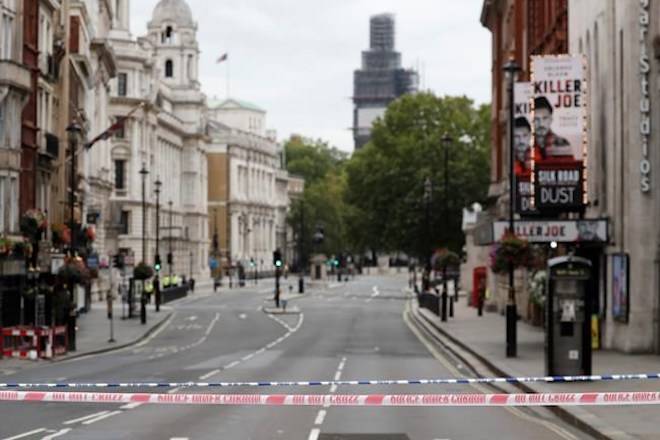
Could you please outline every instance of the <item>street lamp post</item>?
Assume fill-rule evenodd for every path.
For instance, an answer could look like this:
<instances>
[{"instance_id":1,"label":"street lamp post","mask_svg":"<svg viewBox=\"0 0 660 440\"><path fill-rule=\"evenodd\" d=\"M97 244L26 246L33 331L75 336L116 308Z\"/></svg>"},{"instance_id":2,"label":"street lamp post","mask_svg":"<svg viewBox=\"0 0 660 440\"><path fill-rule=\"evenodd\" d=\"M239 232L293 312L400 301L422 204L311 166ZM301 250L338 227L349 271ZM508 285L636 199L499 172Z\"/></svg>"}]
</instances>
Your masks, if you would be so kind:
<instances>
[{"instance_id":1,"label":"street lamp post","mask_svg":"<svg viewBox=\"0 0 660 440\"><path fill-rule=\"evenodd\" d=\"M160 196L162 183L159 178L158 178L154 184L155 185L156 203L156 239L155 262L156 271L155 282L155 300L156 312L160 312L161 296L160 281L159 276L161 265L161 260L159 252L160 228Z\"/></svg>"},{"instance_id":2,"label":"street lamp post","mask_svg":"<svg viewBox=\"0 0 660 440\"><path fill-rule=\"evenodd\" d=\"M430 291L432 266L431 262L432 256L432 250L433 242L431 238L432 231L431 222L431 209L433 185L431 178L427 177L424 183L425 218L425 224L427 244L427 250L425 258L425 269L426 275L423 279L423 291L426 292Z\"/></svg>"},{"instance_id":3,"label":"street lamp post","mask_svg":"<svg viewBox=\"0 0 660 440\"><path fill-rule=\"evenodd\" d=\"M146 189L146 178L149 172L146 168L146 164L143 162L141 170L139 172L142 179L142 260L146 265L147 259L146 235L147 223ZM140 300L141 310L141 320L142 324L146 324L146 300L145 283L143 280L143 288Z\"/></svg>"},{"instance_id":4,"label":"street lamp post","mask_svg":"<svg viewBox=\"0 0 660 440\"><path fill-rule=\"evenodd\" d=\"M75 218L75 213L77 161L76 153L80 140L82 129L78 123L72 122L66 129L69 136L69 145L71 158L70 179L69 207L70 213L71 240L70 247L71 258L76 258L77 232ZM76 328L77 324L75 300L75 293L74 284L69 282L70 305L68 316L67 334L69 343L69 351L76 351Z\"/></svg>"},{"instance_id":5,"label":"street lamp post","mask_svg":"<svg viewBox=\"0 0 660 440\"><path fill-rule=\"evenodd\" d=\"M446 132L441 139L444 149L444 216L445 222L449 222L449 207L448 203L449 197L449 150L454 139ZM443 282L442 305L442 321L447 321L447 303L449 299L449 316L454 317L454 309L453 298L449 298L448 299L447 269L446 264L443 264L442 271ZM446 226L444 229L449 230Z\"/></svg>"},{"instance_id":6,"label":"street lamp post","mask_svg":"<svg viewBox=\"0 0 660 440\"><path fill-rule=\"evenodd\" d=\"M514 168L514 141L513 137L514 131L514 85L517 74L521 69L512 56L504 66L502 66L507 78L507 84L509 115L508 133L509 147L508 155L509 159L509 230L512 234L514 230L515 181ZM514 267L511 261L508 268L509 287L508 292L508 299L506 307L506 357L517 357L517 310L515 294L514 277Z\"/></svg>"},{"instance_id":7,"label":"street lamp post","mask_svg":"<svg viewBox=\"0 0 660 440\"><path fill-rule=\"evenodd\" d=\"M304 202L301 196L300 201L300 227L298 237L298 244L299 248L298 253L298 258L299 284L298 288L299 294L304 294L304 285L305 263L303 255L304 249Z\"/></svg>"},{"instance_id":8,"label":"street lamp post","mask_svg":"<svg viewBox=\"0 0 660 440\"><path fill-rule=\"evenodd\" d=\"M173 218L173 200L168 201L169 209L169 241L168 239L169 244L168 257L169 275L170 285L172 281L173 260L172 245L173 224L172 226Z\"/></svg>"}]
</instances>

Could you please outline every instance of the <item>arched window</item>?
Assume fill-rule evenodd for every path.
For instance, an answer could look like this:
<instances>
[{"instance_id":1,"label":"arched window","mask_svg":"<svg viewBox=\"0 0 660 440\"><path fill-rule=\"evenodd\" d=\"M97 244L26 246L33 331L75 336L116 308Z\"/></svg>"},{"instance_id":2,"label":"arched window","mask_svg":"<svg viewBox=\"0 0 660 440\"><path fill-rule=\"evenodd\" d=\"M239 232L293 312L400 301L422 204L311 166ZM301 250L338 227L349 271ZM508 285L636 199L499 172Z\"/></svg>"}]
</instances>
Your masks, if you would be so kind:
<instances>
[{"instance_id":1,"label":"arched window","mask_svg":"<svg viewBox=\"0 0 660 440\"><path fill-rule=\"evenodd\" d=\"M163 43L170 44L174 43L174 31L172 26L167 26L161 35L161 42Z\"/></svg>"},{"instance_id":2,"label":"arched window","mask_svg":"<svg viewBox=\"0 0 660 440\"><path fill-rule=\"evenodd\" d=\"M167 78L171 78L174 76L173 73L173 61L169 59L165 61L165 77Z\"/></svg>"}]
</instances>

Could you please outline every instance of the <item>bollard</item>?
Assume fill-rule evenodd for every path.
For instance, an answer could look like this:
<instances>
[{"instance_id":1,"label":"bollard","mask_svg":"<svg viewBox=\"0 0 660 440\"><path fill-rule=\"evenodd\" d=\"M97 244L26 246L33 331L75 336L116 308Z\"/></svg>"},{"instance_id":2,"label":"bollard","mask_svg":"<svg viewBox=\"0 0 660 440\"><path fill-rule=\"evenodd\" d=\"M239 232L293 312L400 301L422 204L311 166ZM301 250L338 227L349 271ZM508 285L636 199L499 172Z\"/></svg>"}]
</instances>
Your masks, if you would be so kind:
<instances>
[{"instance_id":1,"label":"bollard","mask_svg":"<svg viewBox=\"0 0 660 440\"><path fill-rule=\"evenodd\" d=\"M451 296L449 298L449 317L452 318L454 317L454 298L455 297Z\"/></svg>"}]
</instances>

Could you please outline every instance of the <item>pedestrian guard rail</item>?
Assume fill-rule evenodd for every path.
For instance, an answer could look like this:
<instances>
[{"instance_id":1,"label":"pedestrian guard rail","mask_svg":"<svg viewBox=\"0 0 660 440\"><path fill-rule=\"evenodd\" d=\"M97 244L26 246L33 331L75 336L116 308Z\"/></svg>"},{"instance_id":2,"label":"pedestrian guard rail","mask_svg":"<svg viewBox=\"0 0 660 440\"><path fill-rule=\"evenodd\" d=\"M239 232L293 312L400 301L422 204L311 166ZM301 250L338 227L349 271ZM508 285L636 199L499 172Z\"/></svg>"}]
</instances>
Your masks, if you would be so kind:
<instances>
[{"instance_id":1,"label":"pedestrian guard rail","mask_svg":"<svg viewBox=\"0 0 660 440\"><path fill-rule=\"evenodd\" d=\"M45 359L50 359L66 353L67 349L67 332L66 326L45 327L45 326L30 327L22 326L17 326L13 327L0 328L0 354L4 357L23 359L36 360L40 358Z\"/></svg>"}]
</instances>

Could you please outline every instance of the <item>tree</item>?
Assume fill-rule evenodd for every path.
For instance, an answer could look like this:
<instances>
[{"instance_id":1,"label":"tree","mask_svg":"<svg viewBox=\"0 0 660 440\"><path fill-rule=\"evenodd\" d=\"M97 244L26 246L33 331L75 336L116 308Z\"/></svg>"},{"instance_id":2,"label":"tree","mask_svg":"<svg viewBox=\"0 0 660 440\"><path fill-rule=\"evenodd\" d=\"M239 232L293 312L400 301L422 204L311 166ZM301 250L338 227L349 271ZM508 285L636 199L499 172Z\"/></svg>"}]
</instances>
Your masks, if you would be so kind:
<instances>
[{"instance_id":1,"label":"tree","mask_svg":"<svg viewBox=\"0 0 660 440\"><path fill-rule=\"evenodd\" d=\"M305 190L300 200L293 203L287 220L293 229L297 241L302 237L304 252L302 260L306 262L312 253L323 253L327 255L335 255L347 251L346 232L346 209L344 199L346 178L343 167L348 155L320 140L315 141L297 136L293 136L284 144L288 172L305 178ZM323 227L325 235L324 243L316 247L312 240L317 226ZM301 227L301 210L305 226Z\"/></svg>"},{"instance_id":2,"label":"tree","mask_svg":"<svg viewBox=\"0 0 660 440\"><path fill-rule=\"evenodd\" d=\"M287 165L287 169L289 173L303 177L308 185L313 184L324 178L328 172L336 168L346 161L348 154L339 150L335 147L329 146L327 142L320 140L313 140L296 135L292 135L289 140L285 142L285 153Z\"/></svg>"},{"instance_id":3,"label":"tree","mask_svg":"<svg viewBox=\"0 0 660 440\"><path fill-rule=\"evenodd\" d=\"M421 93L402 97L390 104L383 118L375 122L370 143L356 153L346 165L347 180L346 201L349 207L348 235L353 244L379 251L401 251L424 258L435 248L442 246L457 252L461 251L464 240L461 228L462 208L470 203L486 199L490 178L489 165L490 134L488 105L477 107L468 97L438 97L430 93ZM446 133L453 138L449 154L449 191L444 191L444 147L441 140ZM425 219L424 181L429 177L433 183L430 202L431 224L429 233Z\"/></svg>"}]
</instances>

